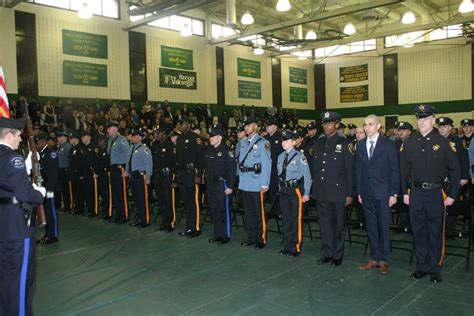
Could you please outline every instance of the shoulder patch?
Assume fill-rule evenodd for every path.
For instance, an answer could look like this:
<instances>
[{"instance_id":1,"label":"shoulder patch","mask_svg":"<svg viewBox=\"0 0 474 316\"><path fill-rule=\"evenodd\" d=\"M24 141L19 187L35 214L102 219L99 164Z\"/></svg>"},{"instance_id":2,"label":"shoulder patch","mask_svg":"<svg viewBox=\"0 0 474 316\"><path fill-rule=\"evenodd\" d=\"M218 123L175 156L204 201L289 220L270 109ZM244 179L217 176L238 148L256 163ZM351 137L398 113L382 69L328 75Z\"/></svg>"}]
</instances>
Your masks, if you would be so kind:
<instances>
[{"instance_id":1,"label":"shoulder patch","mask_svg":"<svg viewBox=\"0 0 474 316\"><path fill-rule=\"evenodd\" d=\"M122 138L121 141L122 144L124 145L128 145L128 142L126 138Z\"/></svg>"},{"instance_id":2,"label":"shoulder patch","mask_svg":"<svg viewBox=\"0 0 474 316\"><path fill-rule=\"evenodd\" d=\"M50 156L52 159L56 159L58 155L56 151L52 151L50 154Z\"/></svg>"},{"instance_id":3,"label":"shoulder patch","mask_svg":"<svg viewBox=\"0 0 474 316\"><path fill-rule=\"evenodd\" d=\"M307 165L307 161L305 156L302 154L301 157L301 162L305 165Z\"/></svg>"},{"instance_id":4,"label":"shoulder patch","mask_svg":"<svg viewBox=\"0 0 474 316\"><path fill-rule=\"evenodd\" d=\"M94 151L95 153L99 153L99 148L95 148Z\"/></svg>"},{"instance_id":5,"label":"shoulder patch","mask_svg":"<svg viewBox=\"0 0 474 316\"><path fill-rule=\"evenodd\" d=\"M268 151L270 151L271 145L269 142L266 142L265 145L265 149Z\"/></svg>"},{"instance_id":6,"label":"shoulder patch","mask_svg":"<svg viewBox=\"0 0 474 316\"><path fill-rule=\"evenodd\" d=\"M196 140L197 144L202 145L202 141L201 138L198 137Z\"/></svg>"},{"instance_id":7,"label":"shoulder patch","mask_svg":"<svg viewBox=\"0 0 474 316\"><path fill-rule=\"evenodd\" d=\"M146 154L148 155L151 154L150 149L148 148L144 148L145 155Z\"/></svg>"},{"instance_id":8,"label":"shoulder patch","mask_svg":"<svg viewBox=\"0 0 474 316\"><path fill-rule=\"evenodd\" d=\"M456 153L457 153L456 147L454 142L449 142L450 147L453 152Z\"/></svg>"},{"instance_id":9,"label":"shoulder patch","mask_svg":"<svg viewBox=\"0 0 474 316\"><path fill-rule=\"evenodd\" d=\"M467 149L465 150L469 149L469 147L465 139L462 140L462 144L464 148L465 149Z\"/></svg>"},{"instance_id":10,"label":"shoulder patch","mask_svg":"<svg viewBox=\"0 0 474 316\"><path fill-rule=\"evenodd\" d=\"M233 151L229 150L228 153L228 154L230 158L234 158L234 154Z\"/></svg>"},{"instance_id":11,"label":"shoulder patch","mask_svg":"<svg viewBox=\"0 0 474 316\"><path fill-rule=\"evenodd\" d=\"M25 169L25 165L24 161L22 157L16 156L10 160L10 165L11 163L12 167L18 170Z\"/></svg>"},{"instance_id":12,"label":"shoulder patch","mask_svg":"<svg viewBox=\"0 0 474 316\"><path fill-rule=\"evenodd\" d=\"M351 155L354 155L355 151L353 143L349 143L348 145L348 149Z\"/></svg>"}]
</instances>

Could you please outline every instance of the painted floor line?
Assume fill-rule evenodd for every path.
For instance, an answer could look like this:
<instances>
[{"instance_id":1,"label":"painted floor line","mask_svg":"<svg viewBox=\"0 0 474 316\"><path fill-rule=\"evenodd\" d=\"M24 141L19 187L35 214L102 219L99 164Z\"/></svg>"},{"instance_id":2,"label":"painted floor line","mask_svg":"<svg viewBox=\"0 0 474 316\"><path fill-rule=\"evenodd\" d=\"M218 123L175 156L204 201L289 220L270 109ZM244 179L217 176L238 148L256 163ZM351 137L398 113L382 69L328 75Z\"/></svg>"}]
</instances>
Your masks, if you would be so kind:
<instances>
[{"instance_id":1,"label":"painted floor line","mask_svg":"<svg viewBox=\"0 0 474 316\"><path fill-rule=\"evenodd\" d=\"M388 305L405 292L415 285L418 281L415 281L403 289L396 295L387 301L378 308L373 312L372 311L371 316L374 315Z\"/></svg>"},{"instance_id":2,"label":"painted floor line","mask_svg":"<svg viewBox=\"0 0 474 316\"><path fill-rule=\"evenodd\" d=\"M59 256L63 255L68 254L79 252L87 249L83 247L79 248L78 248L71 250L65 251L57 253L51 255L39 256L36 258L39 260L47 258Z\"/></svg>"}]
</instances>

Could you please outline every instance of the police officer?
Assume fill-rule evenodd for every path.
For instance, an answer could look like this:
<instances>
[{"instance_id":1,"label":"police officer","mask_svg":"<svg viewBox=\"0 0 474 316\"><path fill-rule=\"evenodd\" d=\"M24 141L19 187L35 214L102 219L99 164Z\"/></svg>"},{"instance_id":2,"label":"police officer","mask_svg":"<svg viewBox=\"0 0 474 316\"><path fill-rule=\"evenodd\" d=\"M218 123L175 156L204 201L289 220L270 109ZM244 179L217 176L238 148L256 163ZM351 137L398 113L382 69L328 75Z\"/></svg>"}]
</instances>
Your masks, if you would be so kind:
<instances>
[{"instance_id":1,"label":"police officer","mask_svg":"<svg viewBox=\"0 0 474 316\"><path fill-rule=\"evenodd\" d=\"M271 171L270 183L268 191L266 195L267 199L273 206L270 212L270 216L276 217L280 215L279 205L276 201L278 194L278 181L277 162L279 154L283 151L281 144L281 133L279 130L279 125L276 119L270 118L266 120L266 125L265 129L267 133L265 137L270 144L270 149L272 162Z\"/></svg>"},{"instance_id":2,"label":"police officer","mask_svg":"<svg viewBox=\"0 0 474 316\"><path fill-rule=\"evenodd\" d=\"M463 130L463 134L462 138L463 142L463 146L467 151L469 147L472 139L472 137L474 126L474 119L463 119L460 123L461 126Z\"/></svg>"},{"instance_id":3,"label":"police officer","mask_svg":"<svg viewBox=\"0 0 474 316\"><path fill-rule=\"evenodd\" d=\"M295 149L295 138L299 136L290 130L286 130L282 132L282 145L283 151L278 157L279 199L283 225L283 249L279 251L280 254L295 257L299 255L301 251L302 241L302 226L303 206L310 198L310 193L312 182L309 166L305 155Z\"/></svg>"},{"instance_id":4,"label":"police officer","mask_svg":"<svg viewBox=\"0 0 474 316\"><path fill-rule=\"evenodd\" d=\"M162 127L157 130L154 143L152 148L152 152L154 172L153 173L155 189L157 196L159 211L162 219L162 223L158 230L166 230L170 232L174 229L176 222L176 213L174 199L174 189L172 188L174 173L175 159L174 146L168 136L170 133L170 129Z\"/></svg>"},{"instance_id":5,"label":"police officer","mask_svg":"<svg viewBox=\"0 0 474 316\"><path fill-rule=\"evenodd\" d=\"M313 185L313 197L317 202L319 214L321 236L324 250L324 256L317 261L320 263L326 263L331 262L331 265L338 266L342 263L344 251L344 246L346 231L346 206L351 204L354 194L354 179L353 156L354 152L353 145L344 137L337 132L341 118L339 114L335 112L322 112L321 118L324 134L320 138L315 141L313 148L313 169L312 173Z\"/></svg>"},{"instance_id":6,"label":"police officer","mask_svg":"<svg viewBox=\"0 0 474 316\"><path fill-rule=\"evenodd\" d=\"M109 174L110 166L110 157L108 156L107 145L107 137L104 135L99 135L97 139L99 145L94 149L95 155L95 178L97 182L98 191L100 198L101 202L100 209L100 214L102 219L112 219L112 192L110 184Z\"/></svg>"},{"instance_id":7,"label":"police officer","mask_svg":"<svg viewBox=\"0 0 474 316\"><path fill-rule=\"evenodd\" d=\"M47 138L46 134L41 133L35 137L36 147L40 157L41 173L43 180L43 185L47 191L45 200L44 201L44 206L47 223L45 230L45 236L38 241L42 245L53 243L58 241L58 217L55 199L55 192L59 191L60 184L59 183L59 162L57 149L49 147L46 143Z\"/></svg>"},{"instance_id":8,"label":"police officer","mask_svg":"<svg viewBox=\"0 0 474 316\"><path fill-rule=\"evenodd\" d=\"M127 182L128 172L125 167L130 157L131 152L131 148L127 139L118 132L119 123L115 121L110 121L107 126L108 126L107 130L109 137L107 148L108 155L110 158L110 181L112 192L112 205L115 210L115 219L111 219L111 222L115 222L119 224L122 224L128 221L128 209L127 186Z\"/></svg>"},{"instance_id":9,"label":"police officer","mask_svg":"<svg viewBox=\"0 0 474 316\"><path fill-rule=\"evenodd\" d=\"M134 226L140 228L146 227L150 224L149 191L149 186L153 171L153 163L150 149L144 144L142 142L146 135L144 131L140 129L133 130L131 135L132 147L130 158L126 166L129 171L130 177L130 184L134 201L137 211L137 218L135 222L130 224L130 226Z\"/></svg>"},{"instance_id":10,"label":"police officer","mask_svg":"<svg viewBox=\"0 0 474 316\"><path fill-rule=\"evenodd\" d=\"M36 242L35 244L36 229L34 222L35 216L31 212L25 213L24 203L29 203L37 205L41 204L46 193L46 189L31 184L26 171L25 162L21 156L15 152L21 140L21 132L24 127L24 121L5 118L0 118L0 160L5 168L0 168L0 315L33 315L33 306L32 302L34 294L35 282Z\"/></svg>"},{"instance_id":11,"label":"police officer","mask_svg":"<svg viewBox=\"0 0 474 316\"><path fill-rule=\"evenodd\" d=\"M98 191L97 178L95 170L96 163L95 159L96 159L95 147L91 141L91 136L90 132L84 131L82 134L81 139L83 146L83 166L84 170L83 177L83 187L84 197L86 204L86 211L84 214L85 216L92 217L98 216L99 211L98 198Z\"/></svg>"},{"instance_id":12,"label":"police officer","mask_svg":"<svg viewBox=\"0 0 474 316\"><path fill-rule=\"evenodd\" d=\"M312 122L306 125L306 132L307 132L306 136L304 140L304 146L308 148L308 149L312 149L315 141L318 139L317 134L317 128L314 122Z\"/></svg>"},{"instance_id":13,"label":"police officer","mask_svg":"<svg viewBox=\"0 0 474 316\"><path fill-rule=\"evenodd\" d=\"M226 243L230 240L231 234L231 220L230 213L229 196L233 191L234 184L236 177L236 163L234 153L229 150L223 139L225 132L221 125L215 125L208 131L210 145L206 150L204 156L204 169L207 186L207 194L210 210L214 224L213 237L209 239L209 242L217 242Z\"/></svg>"},{"instance_id":14,"label":"police officer","mask_svg":"<svg viewBox=\"0 0 474 316\"><path fill-rule=\"evenodd\" d=\"M243 121L245 133L248 136L240 141L240 147L238 161L239 191L241 189L246 226L248 235L248 239L242 242L241 246L248 246L255 245L255 249L263 249L266 245L266 225L264 205L264 195L268 190L270 181L271 169L271 160L270 143L264 138L257 133L257 120L253 117L248 117Z\"/></svg>"},{"instance_id":15,"label":"police officer","mask_svg":"<svg viewBox=\"0 0 474 316\"><path fill-rule=\"evenodd\" d=\"M346 126L348 127L348 132L347 139L354 144L357 143L357 140L355 135L357 127L355 124L350 123Z\"/></svg>"},{"instance_id":16,"label":"police officer","mask_svg":"<svg viewBox=\"0 0 474 316\"><path fill-rule=\"evenodd\" d=\"M451 142L433 130L435 108L429 105L419 105L414 108L414 112L417 118L418 132L406 140L400 150L400 166L402 191L405 204L409 205L409 211L415 247L415 251L417 262L417 270L411 275L411 279L419 279L427 275L431 275L430 281L437 283L442 281L441 272L444 259L444 243L443 228L444 208L452 205L459 193L460 185L460 169L455 144ZM450 183L446 192L443 190L445 179L448 179ZM443 202L443 193L446 197Z\"/></svg>"},{"instance_id":17,"label":"police officer","mask_svg":"<svg viewBox=\"0 0 474 316\"><path fill-rule=\"evenodd\" d=\"M72 184L71 184L68 172L69 162L69 153L72 146L68 141L68 134L61 131L57 133L58 147L58 156L60 172L59 175L60 186L61 192L59 197L62 201L62 212L71 212L73 209L73 203Z\"/></svg>"},{"instance_id":18,"label":"police officer","mask_svg":"<svg viewBox=\"0 0 474 316\"><path fill-rule=\"evenodd\" d=\"M191 120L184 116L180 121L179 129L181 133L178 138L176 143L177 177L179 188L184 205L186 214L186 230L180 233L181 236L196 237L201 234L200 223L200 201L199 184L201 183L202 169L202 163L204 148L201 139L194 133L190 129Z\"/></svg>"},{"instance_id":19,"label":"police officer","mask_svg":"<svg viewBox=\"0 0 474 316\"><path fill-rule=\"evenodd\" d=\"M84 169L83 152L83 148L80 142L80 135L77 131L70 134L69 140L72 146L69 153L69 168L68 172L72 186L72 190L74 199L74 209L71 214L84 214L84 202L83 179Z\"/></svg>"}]
</instances>

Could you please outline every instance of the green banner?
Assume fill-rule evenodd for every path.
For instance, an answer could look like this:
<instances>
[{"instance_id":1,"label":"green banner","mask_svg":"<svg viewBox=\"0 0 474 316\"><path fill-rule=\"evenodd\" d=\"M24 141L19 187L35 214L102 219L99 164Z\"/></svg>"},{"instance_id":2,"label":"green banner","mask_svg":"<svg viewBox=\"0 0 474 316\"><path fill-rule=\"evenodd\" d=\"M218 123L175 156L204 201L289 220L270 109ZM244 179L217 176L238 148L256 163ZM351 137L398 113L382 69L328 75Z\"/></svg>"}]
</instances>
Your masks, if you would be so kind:
<instances>
[{"instance_id":1,"label":"green banner","mask_svg":"<svg viewBox=\"0 0 474 316\"><path fill-rule=\"evenodd\" d=\"M80 62L70 61L63 61L63 84L76 85L95 86L102 87L107 87L107 65L96 64Z\"/></svg>"},{"instance_id":2,"label":"green banner","mask_svg":"<svg viewBox=\"0 0 474 316\"><path fill-rule=\"evenodd\" d=\"M159 71L160 83L160 87L166 88L183 89L193 90L197 90L197 79L196 72L190 72L164 68L160 68Z\"/></svg>"},{"instance_id":3,"label":"green banner","mask_svg":"<svg viewBox=\"0 0 474 316\"><path fill-rule=\"evenodd\" d=\"M161 45L161 66L172 68L186 69L191 70L193 69L193 51L185 49L178 48Z\"/></svg>"},{"instance_id":4,"label":"green banner","mask_svg":"<svg viewBox=\"0 0 474 316\"><path fill-rule=\"evenodd\" d=\"M289 68L289 79L290 83L307 84L307 70L305 69L290 67Z\"/></svg>"},{"instance_id":5,"label":"green banner","mask_svg":"<svg viewBox=\"0 0 474 316\"><path fill-rule=\"evenodd\" d=\"M367 63L362 65L353 66L347 67L341 67L339 68L340 76L340 82L342 83L362 81L368 80L368 67Z\"/></svg>"},{"instance_id":6,"label":"green banner","mask_svg":"<svg viewBox=\"0 0 474 316\"><path fill-rule=\"evenodd\" d=\"M290 87L290 102L304 103L308 103L308 90L305 88L294 87Z\"/></svg>"},{"instance_id":7,"label":"green banner","mask_svg":"<svg viewBox=\"0 0 474 316\"><path fill-rule=\"evenodd\" d=\"M368 91L368 85L363 85L359 86L345 87L340 87L340 103L345 103L367 101L369 92Z\"/></svg>"},{"instance_id":8,"label":"green banner","mask_svg":"<svg viewBox=\"0 0 474 316\"><path fill-rule=\"evenodd\" d=\"M247 59L237 58L238 76L256 78L261 78L261 63L258 61L249 60Z\"/></svg>"},{"instance_id":9,"label":"green banner","mask_svg":"<svg viewBox=\"0 0 474 316\"><path fill-rule=\"evenodd\" d=\"M63 54L88 57L107 59L108 55L107 36L95 34L80 32L70 30L62 29L62 40Z\"/></svg>"},{"instance_id":10,"label":"green banner","mask_svg":"<svg viewBox=\"0 0 474 316\"><path fill-rule=\"evenodd\" d=\"M259 82L255 82L238 80L238 96L239 98L248 99L261 99L261 83Z\"/></svg>"}]
</instances>

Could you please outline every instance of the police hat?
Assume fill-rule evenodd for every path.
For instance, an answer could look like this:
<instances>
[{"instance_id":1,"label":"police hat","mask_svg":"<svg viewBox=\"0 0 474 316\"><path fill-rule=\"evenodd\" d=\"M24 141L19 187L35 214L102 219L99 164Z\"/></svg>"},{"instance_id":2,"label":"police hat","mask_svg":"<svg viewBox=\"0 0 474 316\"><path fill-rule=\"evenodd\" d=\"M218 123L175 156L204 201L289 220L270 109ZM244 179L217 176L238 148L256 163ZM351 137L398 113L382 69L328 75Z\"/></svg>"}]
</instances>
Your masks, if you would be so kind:
<instances>
[{"instance_id":1,"label":"police hat","mask_svg":"<svg viewBox=\"0 0 474 316\"><path fill-rule=\"evenodd\" d=\"M107 141L107 136L105 135L100 134L98 137L98 141L99 140Z\"/></svg>"},{"instance_id":2,"label":"police hat","mask_svg":"<svg viewBox=\"0 0 474 316\"><path fill-rule=\"evenodd\" d=\"M421 105L415 106L415 108L413 110L417 118L422 118L431 116L435 114L436 112L434 107L429 105L419 104Z\"/></svg>"},{"instance_id":3,"label":"police hat","mask_svg":"<svg viewBox=\"0 0 474 316\"><path fill-rule=\"evenodd\" d=\"M131 135L134 136L139 136L144 137L146 134L144 130L142 129L134 129L133 131L132 129Z\"/></svg>"},{"instance_id":4,"label":"police hat","mask_svg":"<svg viewBox=\"0 0 474 316\"><path fill-rule=\"evenodd\" d=\"M35 139L35 142L37 142L41 140L46 140L48 137L48 135L44 133L38 133L40 134L36 135L34 139Z\"/></svg>"},{"instance_id":5,"label":"police hat","mask_svg":"<svg viewBox=\"0 0 474 316\"><path fill-rule=\"evenodd\" d=\"M282 141L291 139L295 138L295 135L293 131L289 130L283 130L281 133L281 137Z\"/></svg>"},{"instance_id":6,"label":"police hat","mask_svg":"<svg viewBox=\"0 0 474 316\"><path fill-rule=\"evenodd\" d=\"M164 133L168 135L169 133L170 135L170 129L166 127L161 127L156 130L159 133Z\"/></svg>"},{"instance_id":7,"label":"police hat","mask_svg":"<svg viewBox=\"0 0 474 316\"><path fill-rule=\"evenodd\" d=\"M338 129L339 128L346 128L346 125L344 123L340 122L339 125Z\"/></svg>"},{"instance_id":8,"label":"police hat","mask_svg":"<svg viewBox=\"0 0 474 316\"><path fill-rule=\"evenodd\" d=\"M350 123L346 126L350 129L355 129L358 127L354 124Z\"/></svg>"},{"instance_id":9,"label":"police hat","mask_svg":"<svg viewBox=\"0 0 474 316\"><path fill-rule=\"evenodd\" d=\"M305 136L305 132L302 130L295 130L294 132L293 130L294 136L294 138L300 138L300 137L304 138Z\"/></svg>"},{"instance_id":10,"label":"police hat","mask_svg":"<svg viewBox=\"0 0 474 316\"><path fill-rule=\"evenodd\" d=\"M79 132L73 132L68 136L72 139L73 138L80 139L81 136Z\"/></svg>"},{"instance_id":11,"label":"police hat","mask_svg":"<svg viewBox=\"0 0 474 316\"><path fill-rule=\"evenodd\" d=\"M440 117L436 119L436 124L439 126L448 125L453 126L453 120L451 118L447 117Z\"/></svg>"},{"instance_id":12,"label":"police hat","mask_svg":"<svg viewBox=\"0 0 474 316\"><path fill-rule=\"evenodd\" d=\"M189 118L185 116L182 116L179 122L180 124L185 123L191 124L192 122L193 121Z\"/></svg>"},{"instance_id":13,"label":"police hat","mask_svg":"<svg viewBox=\"0 0 474 316\"><path fill-rule=\"evenodd\" d=\"M257 123L257 118L253 117L245 117L243 121L243 126L245 126L252 123Z\"/></svg>"},{"instance_id":14,"label":"police hat","mask_svg":"<svg viewBox=\"0 0 474 316\"><path fill-rule=\"evenodd\" d=\"M306 125L306 129L309 130L316 129L316 126L314 122L312 122Z\"/></svg>"},{"instance_id":15,"label":"police hat","mask_svg":"<svg viewBox=\"0 0 474 316\"><path fill-rule=\"evenodd\" d=\"M274 125L279 126L279 123L275 118L271 117L272 118L268 118L266 121L266 126L269 126Z\"/></svg>"},{"instance_id":16,"label":"police hat","mask_svg":"<svg viewBox=\"0 0 474 316\"><path fill-rule=\"evenodd\" d=\"M400 123L399 121L395 121L393 125L393 128L398 129L398 127Z\"/></svg>"},{"instance_id":17,"label":"police hat","mask_svg":"<svg viewBox=\"0 0 474 316\"><path fill-rule=\"evenodd\" d=\"M107 129L108 128L113 127L119 127L119 122L112 120L110 122L109 120L106 124Z\"/></svg>"},{"instance_id":18,"label":"police hat","mask_svg":"<svg viewBox=\"0 0 474 316\"><path fill-rule=\"evenodd\" d=\"M52 136L48 136L47 139L47 141L56 141L56 138Z\"/></svg>"},{"instance_id":19,"label":"police hat","mask_svg":"<svg viewBox=\"0 0 474 316\"><path fill-rule=\"evenodd\" d=\"M6 128L11 129L20 130L20 131L24 129L25 120L23 119L16 119L4 118L0 118L0 128Z\"/></svg>"},{"instance_id":20,"label":"police hat","mask_svg":"<svg viewBox=\"0 0 474 316\"><path fill-rule=\"evenodd\" d=\"M215 125L208 129L208 133L209 137L216 136L221 135L219 136L224 136L225 134L225 132L222 126L218 124Z\"/></svg>"},{"instance_id":21,"label":"police hat","mask_svg":"<svg viewBox=\"0 0 474 316\"><path fill-rule=\"evenodd\" d=\"M398 124L397 128L400 129L406 129L413 130L413 126L410 123L406 122L397 122Z\"/></svg>"},{"instance_id":22,"label":"police hat","mask_svg":"<svg viewBox=\"0 0 474 316\"><path fill-rule=\"evenodd\" d=\"M334 112L324 112L320 115L322 122L340 122L341 118L341 117L338 113Z\"/></svg>"},{"instance_id":23,"label":"police hat","mask_svg":"<svg viewBox=\"0 0 474 316\"><path fill-rule=\"evenodd\" d=\"M173 136L178 136L181 134L175 131L173 129L170 133L171 138Z\"/></svg>"},{"instance_id":24,"label":"police hat","mask_svg":"<svg viewBox=\"0 0 474 316\"><path fill-rule=\"evenodd\" d=\"M81 137L86 136L91 136L91 133L88 131L83 131L81 135Z\"/></svg>"},{"instance_id":25,"label":"police hat","mask_svg":"<svg viewBox=\"0 0 474 316\"><path fill-rule=\"evenodd\" d=\"M236 129L236 133L244 132L244 128L245 127L241 126L237 128Z\"/></svg>"},{"instance_id":26,"label":"police hat","mask_svg":"<svg viewBox=\"0 0 474 316\"><path fill-rule=\"evenodd\" d=\"M58 138L61 137L68 137L68 134L66 132L62 131L58 131L56 134L56 135Z\"/></svg>"},{"instance_id":27,"label":"police hat","mask_svg":"<svg viewBox=\"0 0 474 316\"><path fill-rule=\"evenodd\" d=\"M462 127L469 126L474 126L474 119L463 119L460 123L460 124Z\"/></svg>"},{"instance_id":28,"label":"police hat","mask_svg":"<svg viewBox=\"0 0 474 316\"><path fill-rule=\"evenodd\" d=\"M198 126L200 125L195 124L191 124L190 129L193 130L199 130L200 132L201 128Z\"/></svg>"}]
</instances>

